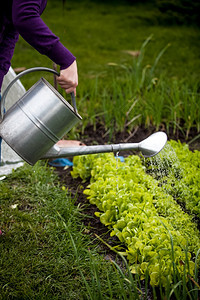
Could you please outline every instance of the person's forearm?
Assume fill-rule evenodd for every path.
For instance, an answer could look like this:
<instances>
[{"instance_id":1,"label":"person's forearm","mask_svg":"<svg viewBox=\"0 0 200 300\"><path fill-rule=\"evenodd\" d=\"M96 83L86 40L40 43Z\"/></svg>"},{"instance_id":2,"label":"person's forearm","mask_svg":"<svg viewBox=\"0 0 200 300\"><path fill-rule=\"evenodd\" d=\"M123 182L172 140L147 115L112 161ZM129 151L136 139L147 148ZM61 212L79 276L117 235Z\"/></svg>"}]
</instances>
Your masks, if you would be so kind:
<instances>
[{"instance_id":1,"label":"person's forearm","mask_svg":"<svg viewBox=\"0 0 200 300\"><path fill-rule=\"evenodd\" d=\"M71 52L62 45L58 38L48 27L43 21L40 16L41 12L38 4L38 0L26 1L28 0L13 0L12 15L14 25L17 30L22 37L33 47L42 54L46 55L63 69L67 68L72 64L75 59Z\"/></svg>"}]
</instances>

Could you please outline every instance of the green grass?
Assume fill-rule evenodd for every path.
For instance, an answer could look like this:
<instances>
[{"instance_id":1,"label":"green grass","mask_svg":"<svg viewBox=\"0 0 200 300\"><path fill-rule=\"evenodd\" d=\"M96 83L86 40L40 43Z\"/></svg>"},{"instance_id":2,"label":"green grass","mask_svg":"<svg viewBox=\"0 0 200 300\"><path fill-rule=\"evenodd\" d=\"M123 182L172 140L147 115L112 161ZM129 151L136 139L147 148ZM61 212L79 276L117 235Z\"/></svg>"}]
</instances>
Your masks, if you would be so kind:
<instances>
[{"instance_id":1,"label":"green grass","mask_svg":"<svg viewBox=\"0 0 200 300\"><path fill-rule=\"evenodd\" d=\"M159 20L160 14L156 6L149 3L132 5L122 1L86 1L66 1L63 10L62 1L50 1L43 15L43 19L55 34L59 36L61 41L77 58L79 73L79 85L77 91L77 103L79 111L83 118L83 122L78 128L79 133L89 123L96 124L97 117L111 130L117 130L121 131L125 128L131 131L134 126L142 124L146 126L153 125L158 128L161 123L165 123L167 128L172 127L176 129L183 125L184 133L187 139L192 126L200 130L199 93L199 75L200 61L199 56L200 38L200 32L198 27L181 25L160 25ZM45 66L52 67L52 62L46 57L41 55L24 41L21 37L17 44L12 62L13 67L22 67ZM41 74L26 75L22 80L26 88L30 87ZM138 58L130 55L127 51L136 51L141 50L143 43L151 36L149 42L143 49L143 53ZM139 102L127 119L126 113L139 96ZM149 75L154 83L150 91L146 79ZM51 74L42 74L53 83ZM122 67L122 69L111 67L110 62ZM78 134L76 130L72 130L71 134L74 138ZM137 68L138 62L140 66L139 74ZM131 122L132 126L126 127Z\"/></svg>"},{"instance_id":2,"label":"green grass","mask_svg":"<svg viewBox=\"0 0 200 300\"><path fill-rule=\"evenodd\" d=\"M110 62L123 63L131 60L130 56L122 51L129 50L139 50L143 42L149 35L153 34L153 39L148 51L146 58L146 63L152 63L155 59L159 51L169 43L172 45L163 59L160 68L168 71L169 76L178 76L182 79L183 77L189 79L191 75L197 78L199 68L200 64L199 59L199 29L194 27L178 26L158 26L156 19L157 9L151 5L145 4L130 5L119 2L115 3L90 1L67 1L63 11L61 1L49 1L48 5L43 15L44 20L56 35L60 36L61 42L73 52L77 59L81 79L91 74L95 75L97 73L105 70L105 66ZM43 57L20 39L17 45L13 61L13 66L29 66L45 64L51 64L49 60Z\"/></svg>"},{"instance_id":3,"label":"green grass","mask_svg":"<svg viewBox=\"0 0 200 300\"><path fill-rule=\"evenodd\" d=\"M27 167L20 169L15 172L3 182L1 182L1 229L4 233L0 238L1 257L0 284L1 288L0 299L46 299L53 297L57 299L67 293L73 298L74 291L79 285L79 275L75 282L73 278L76 269L72 249L67 239L68 233L62 224L64 219L70 229L75 236L78 231L77 216L80 212L79 209L73 206L72 200L57 184L58 181L53 173L47 170L42 166L37 165L33 168ZM76 235L76 241L81 239L81 234ZM81 250L79 255L85 251Z\"/></svg>"}]
</instances>

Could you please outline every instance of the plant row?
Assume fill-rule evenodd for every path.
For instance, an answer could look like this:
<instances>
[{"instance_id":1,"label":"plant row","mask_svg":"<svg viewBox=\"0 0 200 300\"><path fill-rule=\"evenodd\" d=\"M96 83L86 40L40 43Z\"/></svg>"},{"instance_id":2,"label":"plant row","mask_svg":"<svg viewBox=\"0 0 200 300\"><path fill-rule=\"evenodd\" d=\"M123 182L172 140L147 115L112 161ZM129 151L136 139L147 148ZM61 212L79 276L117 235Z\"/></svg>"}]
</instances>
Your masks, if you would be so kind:
<instances>
[{"instance_id":1,"label":"plant row","mask_svg":"<svg viewBox=\"0 0 200 300\"><path fill-rule=\"evenodd\" d=\"M197 260L195 264L193 258L200 247L200 234L191 216L184 212L171 195L165 191L156 179L146 173L146 167L142 165L141 159L137 156L129 156L123 164L115 158L113 154L99 154L101 155L84 156L74 158L74 167L71 175L75 177L79 176L84 180L90 177L92 178L88 187L84 192L88 197L91 203L96 205L100 211L95 214L100 217L101 222L111 229L111 236L117 236L120 241L125 247L124 255L127 256L130 266L131 272L139 274L141 279L144 279L147 274L150 276L150 283L152 286L161 285L165 286L170 282L175 282L182 275L183 280L187 280L187 276L197 276Z\"/></svg>"}]
</instances>

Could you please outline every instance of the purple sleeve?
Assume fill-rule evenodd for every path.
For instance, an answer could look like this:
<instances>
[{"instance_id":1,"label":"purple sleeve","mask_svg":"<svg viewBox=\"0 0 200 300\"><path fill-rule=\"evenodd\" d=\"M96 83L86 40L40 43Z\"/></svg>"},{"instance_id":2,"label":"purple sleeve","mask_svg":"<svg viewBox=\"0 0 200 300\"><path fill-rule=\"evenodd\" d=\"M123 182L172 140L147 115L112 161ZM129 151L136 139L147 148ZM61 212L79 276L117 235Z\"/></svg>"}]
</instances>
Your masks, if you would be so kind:
<instances>
[{"instance_id":1,"label":"purple sleeve","mask_svg":"<svg viewBox=\"0 0 200 300\"><path fill-rule=\"evenodd\" d=\"M11 61L13 54L16 42L17 42L19 35L13 28L12 26L7 26L6 31L2 40L0 44L0 91L1 89L2 83L4 75L7 73L11 64Z\"/></svg>"},{"instance_id":2,"label":"purple sleeve","mask_svg":"<svg viewBox=\"0 0 200 300\"><path fill-rule=\"evenodd\" d=\"M13 0L12 13L13 22L14 26L21 36L33 47L42 54L46 55L63 69L64 69L70 66L76 58L72 54L68 49L64 47L57 36L53 34L46 24L43 21L40 16L42 12L42 4L43 0Z\"/></svg>"}]
</instances>

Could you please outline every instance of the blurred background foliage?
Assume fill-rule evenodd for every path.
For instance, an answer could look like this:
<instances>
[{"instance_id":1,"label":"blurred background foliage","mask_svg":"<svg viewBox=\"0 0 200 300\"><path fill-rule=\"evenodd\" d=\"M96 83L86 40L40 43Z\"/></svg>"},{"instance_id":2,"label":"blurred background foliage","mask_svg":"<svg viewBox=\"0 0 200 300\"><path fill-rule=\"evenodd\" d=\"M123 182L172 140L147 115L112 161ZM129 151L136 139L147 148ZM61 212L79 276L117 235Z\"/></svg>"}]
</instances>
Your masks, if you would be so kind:
<instances>
[{"instance_id":1,"label":"blurred background foliage","mask_svg":"<svg viewBox=\"0 0 200 300\"><path fill-rule=\"evenodd\" d=\"M158 9L157 15L157 19L159 24L175 24L196 25L200 26L200 1L196 0L191 0L193 1L187 0L90 0L93 2L109 3L114 5L121 4L130 4L134 5L138 3L151 4L156 8ZM68 0L66 0L62 0L64 6L67 1ZM81 2L83 1L79 0L77 0ZM55 0L51 0L49 1L53 1Z\"/></svg>"},{"instance_id":2,"label":"blurred background foliage","mask_svg":"<svg viewBox=\"0 0 200 300\"><path fill-rule=\"evenodd\" d=\"M200 1L180 0L167 0L169 1L163 0L156 0L155 2L161 14L160 17L160 23L169 24L180 24L191 25L195 25L199 26L200 24Z\"/></svg>"}]
</instances>

